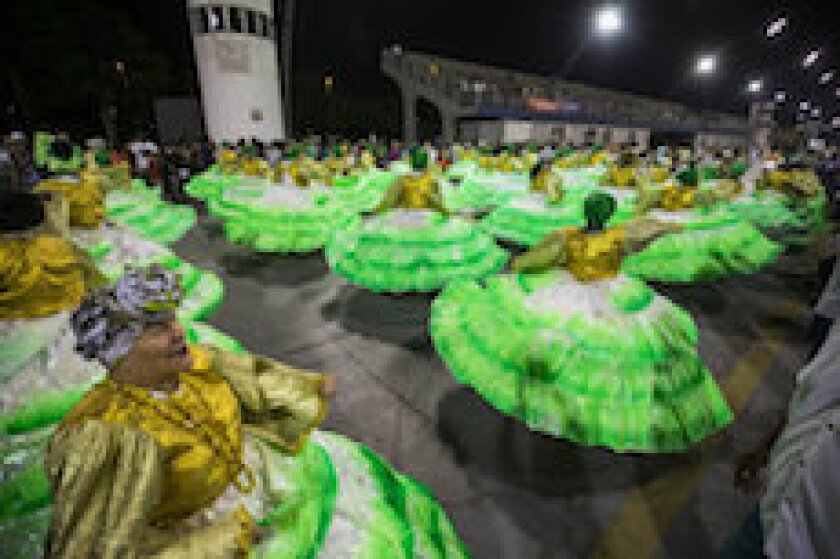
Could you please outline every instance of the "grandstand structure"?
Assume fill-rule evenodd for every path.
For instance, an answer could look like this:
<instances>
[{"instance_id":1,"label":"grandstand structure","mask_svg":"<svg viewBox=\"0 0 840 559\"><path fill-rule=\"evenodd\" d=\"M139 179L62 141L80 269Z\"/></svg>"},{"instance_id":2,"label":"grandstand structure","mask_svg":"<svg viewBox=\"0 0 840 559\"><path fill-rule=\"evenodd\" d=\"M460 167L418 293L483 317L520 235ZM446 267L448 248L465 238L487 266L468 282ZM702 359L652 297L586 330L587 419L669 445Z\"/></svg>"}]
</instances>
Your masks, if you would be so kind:
<instances>
[{"instance_id":1,"label":"grandstand structure","mask_svg":"<svg viewBox=\"0 0 840 559\"><path fill-rule=\"evenodd\" d=\"M591 86L550 77L404 50L399 45L384 49L381 55L381 71L396 83L402 94L404 139L409 142L428 139L417 137L417 102L423 98L438 109L441 122L441 136L444 141L499 142L563 142L578 145L589 143L604 144L635 144L645 148L654 143L691 143L698 147L713 149L763 147L774 125L772 108L754 105L749 114L742 116L694 109L682 104Z\"/></svg>"}]
</instances>

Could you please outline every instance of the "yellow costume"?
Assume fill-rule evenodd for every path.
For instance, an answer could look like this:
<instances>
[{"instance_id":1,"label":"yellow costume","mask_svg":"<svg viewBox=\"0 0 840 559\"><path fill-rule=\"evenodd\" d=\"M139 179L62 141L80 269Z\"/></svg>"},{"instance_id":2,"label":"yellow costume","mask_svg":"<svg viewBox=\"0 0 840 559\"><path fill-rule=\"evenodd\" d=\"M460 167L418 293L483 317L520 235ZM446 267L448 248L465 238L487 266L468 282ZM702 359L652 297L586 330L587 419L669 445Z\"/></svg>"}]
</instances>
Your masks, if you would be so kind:
<instances>
[{"instance_id":1,"label":"yellow costume","mask_svg":"<svg viewBox=\"0 0 840 559\"><path fill-rule=\"evenodd\" d=\"M545 168L535 177L531 181L531 189L536 192L544 193L550 203L556 203L561 201L563 197L562 183L562 179L548 168Z\"/></svg>"},{"instance_id":2,"label":"yellow costume","mask_svg":"<svg viewBox=\"0 0 840 559\"><path fill-rule=\"evenodd\" d=\"M620 188L631 188L637 185L636 176L636 167L612 167L604 178L603 180L603 184Z\"/></svg>"},{"instance_id":3,"label":"yellow costume","mask_svg":"<svg viewBox=\"0 0 840 559\"><path fill-rule=\"evenodd\" d=\"M550 234L535 247L513 261L512 268L515 272L528 273L544 271L553 268L566 268L576 280L585 283L618 277L624 257L641 250L660 236L681 230L680 225L663 223L642 218L620 227L611 228L598 232L588 232L581 228L571 227L562 228Z\"/></svg>"},{"instance_id":4,"label":"yellow costume","mask_svg":"<svg viewBox=\"0 0 840 559\"><path fill-rule=\"evenodd\" d=\"M264 178L269 175L269 164L264 160L258 157L248 157L240 162L240 170L242 174L249 177Z\"/></svg>"},{"instance_id":5,"label":"yellow costume","mask_svg":"<svg viewBox=\"0 0 840 559\"><path fill-rule=\"evenodd\" d=\"M817 196L821 188L819 180L813 171L795 170L790 171L771 171L766 173L758 183L759 188L776 191L786 195L792 198L805 198Z\"/></svg>"},{"instance_id":6,"label":"yellow costume","mask_svg":"<svg viewBox=\"0 0 840 559\"><path fill-rule=\"evenodd\" d=\"M55 193L65 198L69 209L69 226L90 229L97 229L105 218L105 200L101 181L91 173L83 172L80 176L79 182L74 182L58 178L44 180L36 186L35 192L44 193Z\"/></svg>"},{"instance_id":7,"label":"yellow costume","mask_svg":"<svg viewBox=\"0 0 840 559\"><path fill-rule=\"evenodd\" d=\"M411 209L415 210L428 209L434 210L444 214L448 213L441 196L437 182L428 172L420 175L404 175L392 184L386 193L385 197L378 207L374 211L378 213L394 208Z\"/></svg>"},{"instance_id":8,"label":"yellow costume","mask_svg":"<svg viewBox=\"0 0 840 559\"><path fill-rule=\"evenodd\" d=\"M219 154L217 162L220 170L223 174L231 175L237 173L239 165L238 166L239 157L237 153L230 149L225 149Z\"/></svg>"},{"instance_id":9,"label":"yellow costume","mask_svg":"<svg viewBox=\"0 0 840 559\"><path fill-rule=\"evenodd\" d=\"M653 183L662 183L667 181L670 177L670 171L668 167L660 166L653 166L650 170L650 181Z\"/></svg>"},{"instance_id":10,"label":"yellow costume","mask_svg":"<svg viewBox=\"0 0 840 559\"><path fill-rule=\"evenodd\" d=\"M243 495L251 491L258 473L243 465L243 445L249 433L295 453L326 414L322 375L297 370L263 358L229 354L202 347L193 347L194 365L191 371L180 374L180 388L166 397L156 397L151 391L106 380L93 388L65 418L50 441L45 463L56 497L46 557L73 559L82 557L184 559L243 556L249 552L253 521L242 506L219 520L205 514L203 523L194 521L232 485Z\"/></svg>"},{"instance_id":11,"label":"yellow costume","mask_svg":"<svg viewBox=\"0 0 840 559\"><path fill-rule=\"evenodd\" d=\"M578 281L586 282L615 277L618 275L624 253L625 233L622 228L614 228L598 234L587 234L582 229L573 228L566 231L564 235L566 260L566 267Z\"/></svg>"},{"instance_id":12,"label":"yellow costume","mask_svg":"<svg viewBox=\"0 0 840 559\"><path fill-rule=\"evenodd\" d=\"M0 236L0 320L31 319L49 316L77 306L85 292L85 265L71 244L61 238L47 235L35 235L23 237Z\"/></svg>"}]
</instances>

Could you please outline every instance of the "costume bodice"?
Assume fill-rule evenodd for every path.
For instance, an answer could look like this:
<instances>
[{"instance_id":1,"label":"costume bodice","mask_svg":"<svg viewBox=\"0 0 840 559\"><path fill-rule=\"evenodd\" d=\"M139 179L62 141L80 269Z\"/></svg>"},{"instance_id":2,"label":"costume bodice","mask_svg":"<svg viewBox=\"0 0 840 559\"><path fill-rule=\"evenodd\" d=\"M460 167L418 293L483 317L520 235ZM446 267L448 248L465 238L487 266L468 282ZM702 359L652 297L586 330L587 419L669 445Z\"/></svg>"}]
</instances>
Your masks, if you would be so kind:
<instances>
[{"instance_id":1,"label":"costume bodice","mask_svg":"<svg viewBox=\"0 0 840 559\"><path fill-rule=\"evenodd\" d=\"M434 193L434 179L430 174L426 173L418 176L406 175L400 178L401 182L402 191L400 199L400 207L407 209L432 209L430 203L430 199Z\"/></svg>"},{"instance_id":2,"label":"costume bodice","mask_svg":"<svg viewBox=\"0 0 840 559\"><path fill-rule=\"evenodd\" d=\"M570 228L566 231L564 251L566 256L566 266L572 275L581 282L589 282L618 276L624 255L625 245L625 231L621 228L612 228L600 233L588 233L579 228Z\"/></svg>"},{"instance_id":3,"label":"costume bodice","mask_svg":"<svg viewBox=\"0 0 840 559\"><path fill-rule=\"evenodd\" d=\"M29 319L48 316L75 307L80 301L85 291L82 266L72 246L62 238L45 235L34 235L21 237L0 237L0 320Z\"/></svg>"},{"instance_id":4,"label":"costume bodice","mask_svg":"<svg viewBox=\"0 0 840 559\"><path fill-rule=\"evenodd\" d=\"M80 175L78 182L57 178L46 179L36 186L35 191L57 193L65 197L69 208L69 223L70 227L89 229L97 229L105 218L105 197L100 179L90 173L85 172Z\"/></svg>"},{"instance_id":5,"label":"costume bodice","mask_svg":"<svg viewBox=\"0 0 840 559\"><path fill-rule=\"evenodd\" d=\"M695 204L696 192L696 188L686 187L680 187L675 184L670 184L665 187L661 193L658 206L667 211L680 211L692 208Z\"/></svg>"},{"instance_id":6,"label":"costume bodice","mask_svg":"<svg viewBox=\"0 0 840 559\"><path fill-rule=\"evenodd\" d=\"M148 390L106 380L94 387L66 417L58 429L65 429L93 420L137 429L153 437L160 447L164 457L163 496L152 512L151 521L164 526L187 518L209 506L237 480L244 467L242 463L242 425L238 400L228 382L213 369L211 357L201 348L191 348L195 363L191 371L180 374L180 388L165 399L158 399Z\"/></svg>"},{"instance_id":7,"label":"costume bodice","mask_svg":"<svg viewBox=\"0 0 840 559\"><path fill-rule=\"evenodd\" d=\"M607 179L609 184L618 188L629 188L634 186L636 170L634 167L615 167L610 170Z\"/></svg>"}]
</instances>

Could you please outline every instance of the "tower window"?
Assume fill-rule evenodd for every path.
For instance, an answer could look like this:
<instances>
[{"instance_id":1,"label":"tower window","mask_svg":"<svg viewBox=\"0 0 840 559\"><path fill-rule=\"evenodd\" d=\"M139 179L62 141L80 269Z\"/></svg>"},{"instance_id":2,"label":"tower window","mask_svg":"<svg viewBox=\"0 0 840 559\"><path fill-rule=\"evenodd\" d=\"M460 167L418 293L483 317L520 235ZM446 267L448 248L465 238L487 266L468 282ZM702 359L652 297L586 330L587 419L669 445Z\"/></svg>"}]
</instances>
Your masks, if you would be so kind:
<instances>
[{"instance_id":1,"label":"tower window","mask_svg":"<svg viewBox=\"0 0 840 559\"><path fill-rule=\"evenodd\" d=\"M222 7L218 6L214 6L210 8L209 19L209 26L210 30L215 31L224 31L224 11Z\"/></svg>"},{"instance_id":2,"label":"tower window","mask_svg":"<svg viewBox=\"0 0 840 559\"><path fill-rule=\"evenodd\" d=\"M242 12L241 8L237 7L229 7L230 27L231 31L239 33L243 32L242 17Z\"/></svg>"},{"instance_id":3,"label":"tower window","mask_svg":"<svg viewBox=\"0 0 840 559\"><path fill-rule=\"evenodd\" d=\"M257 35L257 14L253 10L249 10L246 12L247 16L247 33L251 35Z\"/></svg>"},{"instance_id":4,"label":"tower window","mask_svg":"<svg viewBox=\"0 0 840 559\"><path fill-rule=\"evenodd\" d=\"M209 32L208 17L208 12L206 7L201 7L192 9L190 15L193 28L195 33L200 34L205 34Z\"/></svg>"},{"instance_id":5,"label":"tower window","mask_svg":"<svg viewBox=\"0 0 840 559\"><path fill-rule=\"evenodd\" d=\"M269 29L268 18L266 14L260 12L259 17L259 35L262 37L269 37Z\"/></svg>"}]
</instances>

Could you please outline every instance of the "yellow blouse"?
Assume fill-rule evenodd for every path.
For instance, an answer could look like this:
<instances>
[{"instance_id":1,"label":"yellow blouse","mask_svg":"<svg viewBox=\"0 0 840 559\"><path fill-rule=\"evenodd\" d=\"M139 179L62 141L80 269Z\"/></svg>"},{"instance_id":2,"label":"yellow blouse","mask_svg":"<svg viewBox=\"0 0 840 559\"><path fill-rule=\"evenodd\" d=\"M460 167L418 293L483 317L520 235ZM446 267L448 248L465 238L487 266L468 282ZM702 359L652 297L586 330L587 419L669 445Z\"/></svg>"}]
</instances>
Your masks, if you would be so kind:
<instances>
[{"instance_id":1,"label":"yellow blouse","mask_svg":"<svg viewBox=\"0 0 840 559\"><path fill-rule=\"evenodd\" d=\"M565 240L566 265L572 275L581 282L589 282L618 276L624 255L625 243L625 234L622 228L616 227L600 233L586 233L581 229L573 228L566 231Z\"/></svg>"},{"instance_id":2,"label":"yellow blouse","mask_svg":"<svg viewBox=\"0 0 840 559\"><path fill-rule=\"evenodd\" d=\"M250 157L241 162L241 170L244 175L251 177L264 177L268 176L269 166L267 162L260 158L256 157Z\"/></svg>"},{"instance_id":3,"label":"yellow blouse","mask_svg":"<svg viewBox=\"0 0 840 559\"><path fill-rule=\"evenodd\" d=\"M606 184L612 186L619 188L629 188L635 185L635 181L636 169L633 167L615 167L610 170L605 178Z\"/></svg>"},{"instance_id":4,"label":"yellow blouse","mask_svg":"<svg viewBox=\"0 0 840 559\"><path fill-rule=\"evenodd\" d=\"M156 400L144 389L123 385L107 380L94 387L64 420L60 428L65 429L93 420L137 428L151 435L160 447L167 462L163 477L163 490L166 498L157 503L151 514L150 522L156 525L166 525L185 519L213 503L243 471L240 410L235 394L227 382L210 368L211 360L206 357L198 357L194 369L180 376L181 389L167 400Z\"/></svg>"},{"instance_id":5,"label":"yellow blouse","mask_svg":"<svg viewBox=\"0 0 840 559\"><path fill-rule=\"evenodd\" d=\"M323 420L327 409L323 393L323 375L298 370L264 358L226 353L206 347L192 347L193 369L180 375L180 390L158 400L147 390L107 380L94 387L61 423L50 442L44 462L56 496L50 536L52 547L46 557L66 559L94 556L109 559L135 558L206 559L241 557L248 552L253 521L242 506L231 515L208 524L194 523L195 515L206 510L233 483L243 494L252 490L256 478L270 473L254 472L243 465L243 435L247 433L293 453L299 450L311 431Z\"/></svg>"},{"instance_id":6,"label":"yellow blouse","mask_svg":"<svg viewBox=\"0 0 840 559\"><path fill-rule=\"evenodd\" d=\"M433 209L434 205L430 201L432 197L436 194L434 179L428 174L424 174L419 176L405 175L399 179L399 184L402 189L400 199L396 206L408 209Z\"/></svg>"},{"instance_id":7,"label":"yellow blouse","mask_svg":"<svg viewBox=\"0 0 840 559\"><path fill-rule=\"evenodd\" d=\"M679 187L674 184L670 184L661 191L658 206L667 211L680 211L694 207L696 200L696 188Z\"/></svg>"},{"instance_id":8,"label":"yellow blouse","mask_svg":"<svg viewBox=\"0 0 840 559\"><path fill-rule=\"evenodd\" d=\"M90 229L97 229L105 218L105 200L101 180L92 174L85 172L80 175L80 179L78 183L56 179L48 179L38 184L35 189L36 192L45 192L58 193L66 198L69 206L69 226Z\"/></svg>"},{"instance_id":9,"label":"yellow blouse","mask_svg":"<svg viewBox=\"0 0 840 559\"><path fill-rule=\"evenodd\" d=\"M31 237L0 237L0 320L40 318L73 308L78 305L85 291L83 265L71 244L60 237L38 235Z\"/></svg>"},{"instance_id":10,"label":"yellow blouse","mask_svg":"<svg viewBox=\"0 0 840 559\"><path fill-rule=\"evenodd\" d=\"M655 166L650 169L650 178L651 182L656 183L662 183L668 180L670 176L670 172L669 168L661 166Z\"/></svg>"}]
</instances>

